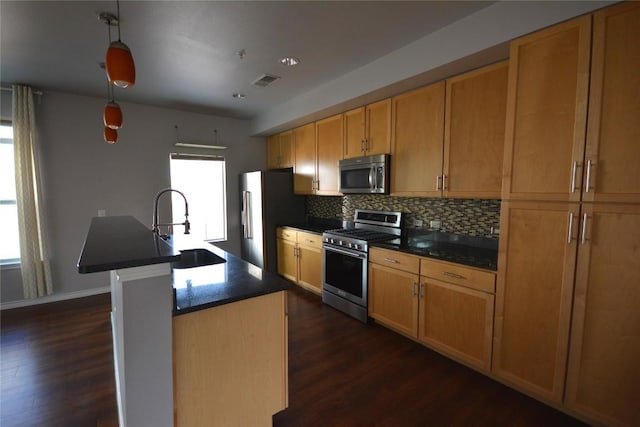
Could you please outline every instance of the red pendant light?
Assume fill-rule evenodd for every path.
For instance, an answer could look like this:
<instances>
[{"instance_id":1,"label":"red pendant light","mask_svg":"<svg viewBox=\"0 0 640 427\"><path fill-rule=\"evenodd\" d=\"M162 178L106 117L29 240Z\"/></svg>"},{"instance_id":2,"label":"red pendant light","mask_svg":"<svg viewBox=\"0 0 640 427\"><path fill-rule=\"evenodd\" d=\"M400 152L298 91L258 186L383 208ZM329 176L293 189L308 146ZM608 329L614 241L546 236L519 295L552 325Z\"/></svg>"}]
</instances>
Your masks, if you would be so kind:
<instances>
[{"instance_id":1,"label":"red pendant light","mask_svg":"<svg viewBox=\"0 0 640 427\"><path fill-rule=\"evenodd\" d=\"M103 113L103 119L105 127L116 130L122 128L123 116L122 111L117 103L112 100L105 105Z\"/></svg>"},{"instance_id":2,"label":"red pendant light","mask_svg":"<svg viewBox=\"0 0 640 427\"><path fill-rule=\"evenodd\" d=\"M135 64L129 47L120 40L120 24L119 1L117 0L117 15L116 19L118 30L118 40L111 42L107 51L105 63L107 76L110 83L121 88L126 88L135 85Z\"/></svg>"},{"instance_id":3,"label":"red pendant light","mask_svg":"<svg viewBox=\"0 0 640 427\"><path fill-rule=\"evenodd\" d=\"M104 140L109 144L114 144L117 142L118 138L118 134L117 130L111 128L105 127L104 130Z\"/></svg>"},{"instance_id":4,"label":"red pendant light","mask_svg":"<svg viewBox=\"0 0 640 427\"><path fill-rule=\"evenodd\" d=\"M111 42L106 54L106 62L105 60L107 76L111 84L123 88L132 87L135 83L135 66L131 52L127 45L118 40Z\"/></svg>"}]
</instances>

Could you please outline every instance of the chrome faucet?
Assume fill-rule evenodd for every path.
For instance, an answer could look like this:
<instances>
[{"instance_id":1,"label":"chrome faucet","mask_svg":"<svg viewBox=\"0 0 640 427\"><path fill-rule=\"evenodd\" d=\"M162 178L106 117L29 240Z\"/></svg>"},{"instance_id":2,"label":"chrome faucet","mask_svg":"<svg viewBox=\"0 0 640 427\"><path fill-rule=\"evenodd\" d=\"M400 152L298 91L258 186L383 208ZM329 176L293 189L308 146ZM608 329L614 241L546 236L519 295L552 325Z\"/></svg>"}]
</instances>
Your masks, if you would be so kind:
<instances>
[{"instance_id":1,"label":"chrome faucet","mask_svg":"<svg viewBox=\"0 0 640 427\"><path fill-rule=\"evenodd\" d=\"M185 229L184 234L190 234L190 224L188 220L188 205L187 200L185 196L181 191L169 188L161 190L155 197L154 204L154 209L152 231L159 236L164 239L168 239L168 234L161 234L159 227L163 226L184 225ZM161 195L168 192L175 192L181 195L184 200L185 204L185 221L181 223L158 223L158 205Z\"/></svg>"}]
</instances>

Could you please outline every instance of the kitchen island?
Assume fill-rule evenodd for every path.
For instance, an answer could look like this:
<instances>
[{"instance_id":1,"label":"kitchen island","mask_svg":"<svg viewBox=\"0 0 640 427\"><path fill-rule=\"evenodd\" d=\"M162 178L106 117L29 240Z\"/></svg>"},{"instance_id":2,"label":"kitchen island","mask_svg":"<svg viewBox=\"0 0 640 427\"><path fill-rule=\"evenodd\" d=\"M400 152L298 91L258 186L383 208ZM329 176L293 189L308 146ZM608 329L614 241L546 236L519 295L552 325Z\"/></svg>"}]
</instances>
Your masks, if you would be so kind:
<instances>
[{"instance_id":1,"label":"kitchen island","mask_svg":"<svg viewBox=\"0 0 640 427\"><path fill-rule=\"evenodd\" d=\"M282 278L264 271L214 246L191 239L162 240L132 216L93 218L78 264L79 273L111 271L112 312L111 317L114 341L114 358L120 426L152 425L156 426L228 424L239 425L271 425L271 416L287 406L287 327L286 294L289 284ZM173 270L172 265L180 266L181 249L207 248L220 259L217 264Z\"/></svg>"}]
</instances>

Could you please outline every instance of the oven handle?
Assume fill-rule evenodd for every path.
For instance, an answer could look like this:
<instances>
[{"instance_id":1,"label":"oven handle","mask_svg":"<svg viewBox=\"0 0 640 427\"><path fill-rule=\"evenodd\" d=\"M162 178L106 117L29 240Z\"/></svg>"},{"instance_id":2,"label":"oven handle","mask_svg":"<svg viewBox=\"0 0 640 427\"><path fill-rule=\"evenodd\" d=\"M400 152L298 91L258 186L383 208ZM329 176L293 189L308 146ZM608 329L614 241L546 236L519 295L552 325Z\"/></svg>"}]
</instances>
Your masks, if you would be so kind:
<instances>
[{"instance_id":1,"label":"oven handle","mask_svg":"<svg viewBox=\"0 0 640 427\"><path fill-rule=\"evenodd\" d=\"M357 252L353 252L346 250L340 249L333 247L327 246L323 246L324 249L330 251L331 251L356 258L365 259L366 259L366 254Z\"/></svg>"}]
</instances>

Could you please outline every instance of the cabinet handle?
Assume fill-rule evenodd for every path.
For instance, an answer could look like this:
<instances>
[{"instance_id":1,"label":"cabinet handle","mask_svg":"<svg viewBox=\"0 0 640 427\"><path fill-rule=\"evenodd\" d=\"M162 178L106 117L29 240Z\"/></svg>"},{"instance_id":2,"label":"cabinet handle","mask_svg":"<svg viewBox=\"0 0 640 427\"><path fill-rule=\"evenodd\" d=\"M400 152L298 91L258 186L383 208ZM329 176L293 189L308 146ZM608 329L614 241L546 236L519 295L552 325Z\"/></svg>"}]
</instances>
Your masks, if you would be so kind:
<instances>
[{"instance_id":1,"label":"cabinet handle","mask_svg":"<svg viewBox=\"0 0 640 427\"><path fill-rule=\"evenodd\" d=\"M384 261L392 263L398 263L398 261L394 259L388 258L384 258Z\"/></svg>"},{"instance_id":2,"label":"cabinet handle","mask_svg":"<svg viewBox=\"0 0 640 427\"><path fill-rule=\"evenodd\" d=\"M365 150L365 140L363 139L361 139L361 152L364 152Z\"/></svg>"},{"instance_id":3,"label":"cabinet handle","mask_svg":"<svg viewBox=\"0 0 640 427\"><path fill-rule=\"evenodd\" d=\"M446 276L447 276L458 279L467 280L467 278L463 276L453 273L445 271L445 272L442 273Z\"/></svg>"},{"instance_id":4,"label":"cabinet handle","mask_svg":"<svg viewBox=\"0 0 640 427\"><path fill-rule=\"evenodd\" d=\"M413 295L414 297L417 296L418 292L418 284L415 280L413 283Z\"/></svg>"},{"instance_id":5,"label":"cabinet handle","mask_svg":"<svg viewBox=\"0 0 640 427\"><path fill-rule=\"evenodd\" d=\"M443 191L446 190L446 176L444 173L442 176L442 189Z\"/></svg>"},{"instance_id":6,"label":"cabinet handle","mask_svg":"<svg viewBox=\"0 0 640 427\"><path fill-rule=\"evenodd\" d=\"M369 142L367 138L365 138L364 141L364 150L365 152L369 150Z\"/></svg>"},{"instance_id":7,"label":"cabinet handle","mask_svg":"<svg viewBox=\"0 0 640 427\"><path fill-rule=\"evenodd\" d=\"M571 188L571 193L573 193L576 191L577 169L577 168L582 166L581 164L576 161L573 161L572 171Z\"/></svg>"},{"instance_id":8,"label":"cabinet handle","mask_svg":"<svg viewBox=\"0 0 640 427\"><path fill-rule=\"evenodd\" d=\"M419 288L419 297L421 300L424 296L424 283L420 283Z\"/></svg>"},{"instance_id":9,"label":"cabinet handle","mask_svg":"<svg viewBox=\"0 0 640 427\"><path fill-rule=\"evenodd\" d=\"M569 223L568 232L567 243L571 243L571 242L573 239L573 228L574 218L574 214L573 212L569 212Z\"/></svg>"},{"instance_id":10,"label":"cabinet handle","mask_svg":"<svg viewBox=\"0 0 640 427\"><path fill-rule=\"evenodd\" d=\"M439 174L436 178L436 191L440 191L440 181L441 177Z\"/></svg>"},{"instance_id":11,"label":"cabinet handle","mask_svg":"<svg viewBox=\"0 0 640 427\"><path fill-rule=\"evenodd\" d=\"M586 235L587 231L587 227L588 217L587 213L584 213L583 216L582 233L581 244L583 244L584 245L588 239L587 239Z\"/></svg>"},{"instance_id":12,"label":"cabinet handle","mask_svg":"<svg viewBox=\"0 0 640 427\"><path fill-rule=\"evenodd\" d=\"M592 160L587 160L586 182L585 188L585 192L588 193L590 190L591 172L592 164Z\"/></svg>"}]
</instances>

